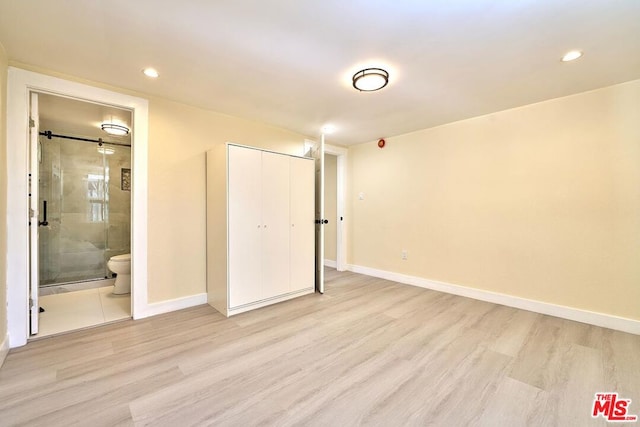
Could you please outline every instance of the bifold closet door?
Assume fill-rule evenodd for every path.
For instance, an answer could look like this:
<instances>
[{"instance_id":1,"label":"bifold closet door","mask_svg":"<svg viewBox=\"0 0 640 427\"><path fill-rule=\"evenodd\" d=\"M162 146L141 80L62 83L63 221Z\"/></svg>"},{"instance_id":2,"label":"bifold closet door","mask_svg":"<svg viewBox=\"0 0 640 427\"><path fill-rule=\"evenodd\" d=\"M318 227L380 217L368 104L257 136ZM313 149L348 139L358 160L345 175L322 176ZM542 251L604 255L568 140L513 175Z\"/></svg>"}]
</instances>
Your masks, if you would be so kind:
<instances>
[{"instance_id":1,"label":"bifold closet door","mask_svg":"<svg viewBox=\"0 0 640 427\"><path fill-rule=\"evenodd\" d=\"M289 183L290 177L289 172L289 156L266 152L262 152L262 159L262 298L265 299L289 293Z\"/></svg>"},{"instance_id":2,"label":"bifold closet door","mask_svg":"<svg viewBox=\"0 0 640 427\"><path fill-rule=\"evenodd\" d=\"M290 157L290 210L291 214L290 235L290 291L296 291L314 288L315 254L315 226L314 199L315 175L314 161L307 159Z\"/></svg>"},{"instance_id":3,"label":"bifold closet door","mask_svg":"<svg viewBox=\"0 0 640 427\"><path fill-rule=\"evenodd\" d=\"M229 309L260 300L262 295L261 288L262 247L261 243L262 233L262 175L261 171L262 151L233 146L228 146L228 279L230 284L229 289Z\"/></svg>"}]
</instances>

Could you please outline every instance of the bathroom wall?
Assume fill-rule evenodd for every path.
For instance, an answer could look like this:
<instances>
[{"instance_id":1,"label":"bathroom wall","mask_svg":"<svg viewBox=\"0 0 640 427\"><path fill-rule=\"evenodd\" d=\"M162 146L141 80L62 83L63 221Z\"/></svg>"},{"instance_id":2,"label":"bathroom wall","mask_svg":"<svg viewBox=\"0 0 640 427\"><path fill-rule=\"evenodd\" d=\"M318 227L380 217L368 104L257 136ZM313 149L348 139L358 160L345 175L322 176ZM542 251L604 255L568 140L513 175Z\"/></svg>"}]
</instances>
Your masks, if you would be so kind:
<instances>
[{"instance_id":1,"label":"bathroom wall","mask_svg":"<svg viewBox=\"0 0 640 427\"><path fill-rule=\"evenodd\" d=\"M109 186L108 219L107 238L105 256L107 262L111 256L128 253L131 251L131 194L130 187L126 188L127 183L123 183L123 175L127 173L124 169L129 170L129 177L132 172L131 163L131 148L123 146L113 146L114 153L105 157L109 170Z\"/></svg>"}]
</instances>

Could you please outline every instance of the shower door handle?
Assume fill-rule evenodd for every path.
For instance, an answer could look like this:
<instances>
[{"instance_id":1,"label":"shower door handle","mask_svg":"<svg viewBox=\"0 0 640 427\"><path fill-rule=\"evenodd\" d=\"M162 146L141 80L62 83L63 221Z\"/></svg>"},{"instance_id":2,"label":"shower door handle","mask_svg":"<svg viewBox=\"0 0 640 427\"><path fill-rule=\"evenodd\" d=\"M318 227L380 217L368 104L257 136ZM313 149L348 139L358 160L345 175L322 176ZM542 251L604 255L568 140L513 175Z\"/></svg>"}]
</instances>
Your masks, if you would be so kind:
<instances>
[{"instance_id":1,"label":"shower door handle","mask_svg":"<svg viewBox=\"0 0 640 427\"><path fill-rule=\"evenodd\" d=\"M47 200L43 201L43 215L44 219L43 221L39 221L38 224L40 226L48 226L47 215Z\"/></svg>"}]
</instances>

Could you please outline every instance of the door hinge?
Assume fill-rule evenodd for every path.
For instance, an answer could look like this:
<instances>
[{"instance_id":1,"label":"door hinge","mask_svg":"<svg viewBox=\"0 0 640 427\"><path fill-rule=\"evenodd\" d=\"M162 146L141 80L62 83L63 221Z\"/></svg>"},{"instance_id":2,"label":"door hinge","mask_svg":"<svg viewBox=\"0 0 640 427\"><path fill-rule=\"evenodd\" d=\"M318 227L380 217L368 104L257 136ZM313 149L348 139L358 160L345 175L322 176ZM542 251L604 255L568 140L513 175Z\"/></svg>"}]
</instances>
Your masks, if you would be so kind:
<instances>
[{"instance_id":1,"label":"door hinge","mask_svg":"<svg viewBox=\"0 0 640 427\"><path fill-rule=\"evenodd\" d=\"M29 117L29 127L31 128L35 127L35 120L34 122L33 118Z\"/></svg>"},{"instance_id":2,"label":"door hinge","mask_svg":"<svg viewBox=\"0 0 640 427\"><path fill-rule=\"evenodd\" d=\"M29 309L32 309L34 306L34 302L32 298L29 298Z\"/></svg>"}]
</instances>

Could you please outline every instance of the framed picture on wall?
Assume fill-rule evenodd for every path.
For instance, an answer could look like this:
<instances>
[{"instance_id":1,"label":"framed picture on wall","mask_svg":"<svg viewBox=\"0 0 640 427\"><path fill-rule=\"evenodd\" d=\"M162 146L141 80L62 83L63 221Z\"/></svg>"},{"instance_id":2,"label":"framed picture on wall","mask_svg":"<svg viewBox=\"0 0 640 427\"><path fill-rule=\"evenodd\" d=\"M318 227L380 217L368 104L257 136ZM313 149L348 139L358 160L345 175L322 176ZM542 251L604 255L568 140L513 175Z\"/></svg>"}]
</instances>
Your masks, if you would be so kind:
<instances>
[{"instance_id":1,"label":"framed picture on wall","mask_svg":"<svg viewBox=\"0 0 640 427\"><path fill-rule=\"evenodd\" d=\"M129 168L121 168L121 190L126 191L131 191L131 169Z\"/></svg>"}]
</instances>

